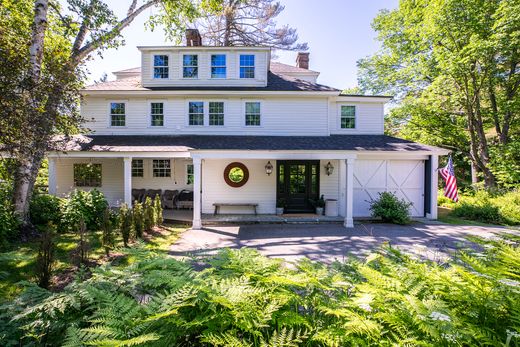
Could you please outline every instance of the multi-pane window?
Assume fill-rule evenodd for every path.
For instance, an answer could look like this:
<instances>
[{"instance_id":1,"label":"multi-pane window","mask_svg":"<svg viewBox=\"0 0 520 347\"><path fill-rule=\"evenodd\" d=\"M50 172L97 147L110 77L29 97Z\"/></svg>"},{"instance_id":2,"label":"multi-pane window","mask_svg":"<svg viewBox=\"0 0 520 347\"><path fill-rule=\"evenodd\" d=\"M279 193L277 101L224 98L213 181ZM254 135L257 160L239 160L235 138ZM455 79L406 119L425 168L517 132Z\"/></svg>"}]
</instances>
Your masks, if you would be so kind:
<instances>
[{"instance_id":1,"label":"multi-pane window","mask_svg":"<svg viewBox=\"0 0 520 347\"><path fill-rule=\"evenodd\" d=\"M245 105L245 125L248 126L260 126L261 117L260 102L246 102Z\"/></svg>"},{"instance_id":2,"label":"multi-pane window","mask_svg":"<svg viewBox=\"0 0 520 347\"><path fill-rule=\"evenodd\" d=\"M154 74L154 78L159 79L165 79L169 78L168 56L166 55L154 55L154 69L153 67Z\"/></svg>"},{"instance_id":3,"label":"multi-pane window","mask_svg":"<svg viewBox=\"0 0 520 347\"><path fill-rule=\"evenodd\" d=\"M110 105L110 121L111 126L125 126L125 103L117 102L112 102Z\"/></svg>"},{"instance_id":4,"label":"multi-pane window","mask_svg":"<svg viewBox=\"0 0 520 347\"><path fill-rule=\"evenodd\" d=\"M153 177L171 177L171 169L170 160L166 159L166 160L159 159L161 160L153 160Z\"/></svg>"},{"instance_id":5,"label":"multi-pane window","mask_svg":"<svg viewBox=\"0 0 520 347\"><path fill-rule=\"evenodd\" d=\"M253 55L240 55L240 78L255 78L255 56Z\"/></svg>"},{"instance_id":6,"label":"multi-pane window","mask_svg":"<svg viewBox=\"0 0 520 347\"><path fill-rule=\"evenodd\" d=\"M353 129L355 128L356 108L355 106L347 106L343 105L342 107L341 105L341 128L346 129Z\"/></svg>"},{"instance_id":7,"label":"multi-pane window","mask_svg":"<svg viewBox=\"0 0 520 347\"><path fill-rule=\"evenodd\" d=\"M224 54L221 54L217 55L211 55L211 78L226 78L226 55Z\"/></svg>"},{"instance_id":8,"label":"multi-pane window","mask_svg":"<svg viewBox=\"0 0 520 347\"><path fill-rule=\"evenodd\" d=\"M209 125L223 126L224 124L224 102L209 102Z\"/></svg>"},{"instance_id":9,"label":"multi-pane window","mask_svg":"<svg viewBox=\"0 0 520 347\"><path fill-rule=\"evenodd\" d=\"M188 164L186 167L186 184L189 185L193 185L194 181L194 168L192 164Z\"/></svg>"},{"instance_id":10,"label":"multi-pane window","mask_svg":"<svg viewBox=\"0 0 520 347\"><path fill-rule=\"evenodd\" d=\"M196 55L183 55L183 78L197 78L198 76L198 56Z\"/></svg>"},{"instance_id":11,"label":"multi-pane window","mask_svg":"<svg viewBox=\"0 0 520 347\"><path fill-rule=\"evenodd\" d=\"M74 185L77 187L101 187L102 183L102 164L92 164L74 164L73 169Z\"/></svg>"},{"instance_id":12,"label":"multi-pane window","mask_svg":"<svg viewBox=\"0 0 520 347\"><path fill-rule=\"evenodd\" d=\"M203 102L189 102L189 125L200 125L200 126L204 125L204 109Z\"/></svg>"},{"instance_id":13,"label":"multi-pane window","mask_svg":"<svg viewBox=\"0 0 520 347\"><path fill-rule=\"evenodd\" d=\"M142 159L136 159L132 160L132 177L144 177L144 164Z\"/></svg>"},{"instance_id":14,"label":"multi-pane window","mask_svg":"<svg viewBox=\"0 0 520 347\"><path fill-rule=\"evenodd\" d=\"M151 122L151 126L164 126L164 104L161 102L154 102L150 104L151 106L151 112L150 116Z\"/></svg>"}]
</instances>

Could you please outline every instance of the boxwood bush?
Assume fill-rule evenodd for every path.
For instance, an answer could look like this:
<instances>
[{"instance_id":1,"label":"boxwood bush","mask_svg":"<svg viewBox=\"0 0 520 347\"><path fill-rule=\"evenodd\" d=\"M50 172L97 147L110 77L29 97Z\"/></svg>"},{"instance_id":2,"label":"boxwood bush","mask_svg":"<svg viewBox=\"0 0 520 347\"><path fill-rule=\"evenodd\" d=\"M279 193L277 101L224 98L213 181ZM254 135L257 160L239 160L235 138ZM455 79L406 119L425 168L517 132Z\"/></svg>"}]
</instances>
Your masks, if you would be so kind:
<instances>
[{"instance_id":1,"label":"boxwood bush","mask_svg":"<svg viewBox=\"0 0 520 347\"><path fill-rule=\"evenodd\" d=\"M47 225L50 221L53 225L57 226L60 224L62 216L61 212L63 201L59 198L55 196L48 194L34 194L31 200L30 205L30 218L32 223L40 226Z\"/></svg>"},{"instance_id":2,"label":"boxwood bush","mask_svg":"<svg viewBox=\"0 0 520 347\"><path fill-rule=\"evenodd\" d=\"M383 192L379 194L378 199L371 201L370 210L373 218L381 218L383 222L399 224L406 224L410 222L409 208L413 204L408 202L403 199L399 199L396 195L390 192Z\"/></svg>"}]
</instances>

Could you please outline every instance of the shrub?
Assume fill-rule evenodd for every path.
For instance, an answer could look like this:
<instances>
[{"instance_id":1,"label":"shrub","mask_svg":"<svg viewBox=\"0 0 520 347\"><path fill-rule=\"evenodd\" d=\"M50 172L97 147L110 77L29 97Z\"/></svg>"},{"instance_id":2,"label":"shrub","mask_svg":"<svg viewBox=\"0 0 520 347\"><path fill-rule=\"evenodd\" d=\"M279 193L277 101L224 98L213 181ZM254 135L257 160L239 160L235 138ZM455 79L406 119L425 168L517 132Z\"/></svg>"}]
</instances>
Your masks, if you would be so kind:
<instances>
[{"instance_id":1,"label":"shrub","mask_svg":"<svg viewBox=\"0 0 520 347\"><path fill-rule=\"evenodd\" d=\"M44 227L41 236L39 248L37 257L36 262L36 276L39 286L43 288L48 288L50 283L55 262L55 246L54 241L55 227L51 222L48 225Z\"/></svg>"},{"instance_id":2,"label":"shrub","mask_svg":"<svg viewBox=\"0 0 520 347\"><path fill-rule=\"evenodd\" d=\"M31 222L35 225L41 225L46 226L49 222L57 226L60 222L62 217L61 211L62 199L52 195L46 194L34 194L31 200L30 205L30 216Z\"/></svg>"},{"instance_id":3,"label":"shrub","mask_svg":"<svg viewBox=\"0 0 520 347\"><path fill-rule=\"evenodd\" d=\"M88 239L87 230L85 222L81 218L78 224L76 231L79 237L77 243L76 249L74 250L73 257L73 261L78 267L82 265L88 265L89 252L90 248L90 243Z\"/></svg>"},{"instance_id":4,"label":"shrub","mask_svg":"<svg viewBox=\"0 0 520 347\"><path fill-rule=\"evenodd\" d=\"M115 239L113 229L113 218L111 210L108 208L106 208L103 214L102 229L102 236L101 243L105 250L105 253L107 257L110 255L110 250L114 248L115 243Z\"/></svg>"},{"instance_id":5,"label":"shrub","mask_svg":"<svg viewBox=\"0 0 520 347\"><path fill-rule=\"evenodd\" d=\"M145 200L144 205L144 227L145 231L151 231L153 227L155 224L155 214L153 202L151 198L147 197Z\"/></svg>"},{"instance_id":6,"label":"shrub","mask_svg":"<svg viewBox=\"0 0 520 347\"><path fill-rule=\"evenodd\" d=\"M96 189L89 191L76 190L71 193L69 198L64 203L62 219L63 225L70 230L74 230L78 225L80 220L83 220L86 225L87 230L97 230L101 227L104 210L108 207L108 203L105 198L103 193Z\"/></svg>"},{"instance_id":7,"label":"shrub","mask_svg":"<svg viewBox=\"0 0 520 347\"><path fill-rule=\"evenodd\" d=\"M163 222L163 212L161 199L158 194L155 198L154 201L154 214L155 212L154 223L156 225L161 225Z\"/></svg>"},{"instance_id":8,"label":"shrub","mask_svg":"<svg viewBox=\"0 0 520 347\"><path fill-rule=\"evenodd\" d=\"M128 244L131 236L132 230L132 223L133 225L132 216L132 211L128 208L127 204L123 203L120 208L119 211L119 226L121 234L123 239L124 247L128 247Z\"/></svg>"},{"instance_id":9,"label":"shrub","mask_svg":"<svg viewBox=\"0 0 520 347\"><path fill-rule=\"evenodd\" d=\"M143 206L140 202L136 202L134 205L133 210L133 224L136 238L142 238L144 229L145 229L144 220L144 215Z\"/></svg>"},{"instance_id":10,"label":"shrub","mask_svg":"<svg viewBox=\"0 0 520 347\"><path fill-rule=\"evenodd\" d=\"M406 224L410 222L409 209L412 203L407 202L403 199L400 199L391 192L383 192L379 194L379 198L371 201L370 210L373 218L381 218L383 222L386 222L398 224Z\"/></svg>"},{"instance_id":11,"label":"shrub","mask_svg":"<svg viewBox=\"0 0 520 347\"><path fill-rule=\"evenodd\" d=\"M11 200L11 191L12 186L8 183L4 183L0 182L0 246L4 245L10 240L14 239L18 233L19 224L19 220L15 215Z\"/></svg>"}]
</instances>

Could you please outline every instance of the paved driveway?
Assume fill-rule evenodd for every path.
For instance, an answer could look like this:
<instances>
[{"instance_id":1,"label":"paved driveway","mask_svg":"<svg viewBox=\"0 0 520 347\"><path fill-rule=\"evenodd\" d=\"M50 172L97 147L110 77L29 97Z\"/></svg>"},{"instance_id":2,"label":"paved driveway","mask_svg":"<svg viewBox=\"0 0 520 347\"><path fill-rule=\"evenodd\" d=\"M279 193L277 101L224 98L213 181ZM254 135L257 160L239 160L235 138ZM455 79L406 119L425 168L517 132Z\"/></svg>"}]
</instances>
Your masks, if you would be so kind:
<instances>
[{"instance_id":1,"label":"paved driveway","mask_svg":"<svg viewBox=\"0 0 520 347\"><path fill-rule=\"evenodd\" d=\"M507 229L496 227L464 226L440 224L425 224L419 223L407 226L401 226L386 224L358 224L352 229L345 229L339 224L260 224L205 227L204 230L187 230L178 241L171 246L171 254L180 257L195 255L213 254L221 248L227 247L234 248L249 247L258 249L265 256L285 258L288 262L304 256L311 259L326 262L343 259L349 255L363 257L385 242L406 251L434 260L442 260L450 251L471 244L466 240L466 236L475 235L487 238L492 237L498 233L507 232Z\"/></svg>"}]
</instances>

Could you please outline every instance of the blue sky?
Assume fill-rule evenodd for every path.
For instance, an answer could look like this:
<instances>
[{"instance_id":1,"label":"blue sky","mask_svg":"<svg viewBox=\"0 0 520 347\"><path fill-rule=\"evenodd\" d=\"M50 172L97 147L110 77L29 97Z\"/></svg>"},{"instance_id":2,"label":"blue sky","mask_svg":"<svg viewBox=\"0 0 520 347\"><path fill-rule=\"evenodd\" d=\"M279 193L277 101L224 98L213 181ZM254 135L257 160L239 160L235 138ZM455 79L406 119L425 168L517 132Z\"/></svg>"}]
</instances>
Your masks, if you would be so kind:
<instances>
[{"instance_id":1,"label":"blue sky","mask_svg":"<svg viewBox=\"0 0 520 347\"><path fill-rule=\"evenodd\" d=\"M287 24L297 29L301 41L308 42L310 49L310 68L321 73L318 82L338 88L352 87L356 85L357 73L356 61L377 51L379 45L375 38L375 33L371 27L372 20L382 8L392 9L397 7L399 0L280 0L286 7L278 18L278 24ZM97 56L87 64L88 68L91 73L90 80L99 79L105 71L112 80L111 72L140 65L140 56L136 46L143 45L160 45L173 43L165 41L162 29L158 28L153 32L144 29L144 23L147 17L155 10L150 10L143 14L124 31L125 46L118 49L107 50L103 54L103 59ZM296 52L287 52L277 51L278 61L293 65L295 61ZM126 10L126 1L117 0L108 2L121 16Z\"/></svg>"}]
</instances>

